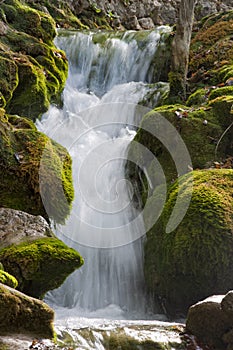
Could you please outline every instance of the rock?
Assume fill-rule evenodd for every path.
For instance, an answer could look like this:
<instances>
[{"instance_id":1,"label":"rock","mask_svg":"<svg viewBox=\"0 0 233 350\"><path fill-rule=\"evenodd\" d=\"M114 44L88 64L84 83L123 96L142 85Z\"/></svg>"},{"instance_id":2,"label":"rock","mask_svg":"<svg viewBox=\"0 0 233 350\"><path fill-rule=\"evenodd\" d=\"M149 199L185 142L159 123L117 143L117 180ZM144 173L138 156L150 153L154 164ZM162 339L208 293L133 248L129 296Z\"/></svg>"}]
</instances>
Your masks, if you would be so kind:
<instances>
[{"instance_id":1,"label":"rock","mask_svg":"<svg viewBox=\"0 0 233 350\"><path fill-rule=\"evenodd\" d=\"M74 27L80 29L84 28L86 24L91 28L101 27L101 26L104 21L111 27L115 28L115 23L109 15L111 13L120 20L119 21L116 26L120 28L120 27L131 24L132 29L138 29L138 19L151 17L154 24L169 24L174 25L177 15L180 0L142 0L131 1L127 0L99 0L98 2L83 0L76 1L72 0L65 1L55 0L49 2L44 0L39 3L29 0L25 1L32 6L41 10L45 7L56 21L58 26L65 27ZM195 10L195 17L198 21L204 16L221 11L226 11L232 9L232 1L224 0L220 2L217 0L199 0ZM133 15L137 18L133 21L127 21L127 16L132 19ZM62 12L60 9L62 5Z\"/></svg>"},{"instance_id":2,"label":"rock","mask_svg":"<svg viewBox=\"0 0 233 350\"><path fill-rule=\"evenodd\" d=\"M186 324L186 331L190 332L196 336L202 341L215 349L225 349L225 345L223 341L223 337L226 332L228 332L229 328L233 326L233 320L229 321L229 319L221 307L221 302L224 297L223 295L210 297L190 307L188 313Z\"/></svg>"},{"instance_id":3,"label":"rock","mask_svg":"<svg viewBox=\"0 0 233 350\"><path fill-rule=\"evenodd\" d=\"M24 241L29 241L40 238L49 237L53 236L52 232L48 224L44 218L40 216L34 216L24 212L12 209L6 208L0 208L0 248L3 248L12 244L18 244Z\"/></svg>"},{"instance_id":4,"label":"rock","mask_svg":"<svg viewBox=\"0 0 233 350\"><path fill-rule=\"evenodd\" d=\"M233 170L216 169L212 170L195 171L181 178L179 188L182 194L182 198L186 198L191 194L192 198L185 216L179 225L171 232L166 232L166 226L171 215L177 195L178 187L178 181L171 186L168 195L162 214L147 235L147 240L145 246L145 277L148 288L156 301L160 297L168 313L175 315L179 313L186 313L190 305L212 294L226 293L233 285L233 276L232 272L233 260L233 229L232 225L233 207ZM156 208L158 191L149 199L150 209L149 214L155 217L156 211L162 208ZM190 174L194 180L192 192L190 192Z\"/></svg>"},{"instance_id":5,"label":"rock","mask_svg":"<svg viewBox=\"0 0 233 350\"><path fill-rule=\"evenodd\" d=\"M61 93L64 87L68 71L68 65L64 53L55 47L53 40L56 35L56 30L55 23L52 17L46 13L34 9L24 4L17 0L5 0L1 3L0 26L0 90L3 95L0 102L0 106L5 108L11 114L20 114L35 120L48 110L50 102L54 102L59 103Z\"/></svg>"},{"instance_id":6,"label":"rock","mask_svg":"<svg viewBox=\"0 0 233 350\"><path fill-rule=\"evenodd\" d=\"M139 24L140 25L142 29L147 30L154 28L155 25L154 24L153 20L150 18L142 18L138 20Z\"/></svg>"},{"instance_id":7,"label":"rock","mask_svg":"<svg viewBox=\"0 0 233 350\"><path fill-rule=\"evenodd\" d=\"M83 260L79 253L65 245L63 242L56 238L42 238L28 242L10 246L0 250L0 262L4 265L4 270L14 276L18 281L18 289L22 292L33 297L42 298L47 291L57 288L62 284L68 275L83 264Z\"/></svg>"},{"instance_id":8,"label":"rock","mask_svg":"<svg viewBox=\"0 0 233 350\"><path fill-rule=\"evenodd\" d=\"M227 316L233 320L233 291L229 291L224 297L221 302L221 307L224 312Z\"/></svg>"},{"instance_id":9,"label":"rock","mask_svg":"<svg viewBox=\"0 0 233 350\"><path fill-rule=\"evenodd\" d=\"M4 111L0 109L0 164L1 168L0 179L0 207L11 208L29 213L35 215L40 215L47 219L49 217L60 223L64 222L70 211L74 193L73 189L71 167L71 159L66 149L50 139L45 135L37 131L36 127L30 120L16 116L6 115Z\"/></svg>"},{"instance_id":10,"label":"rock","mask_svg":"<svg viewBox=\"0 0 233 350\"><path fill-rule=\"evenodd\" d=\"M54 336L53 322L54 314L53 310L47 305L43 302L25 295L22 293L4 285L0 283L0 334L23 333L29 334L33 336L37 336L45 338L53 338Z\"/></svg>"}]
</instances>

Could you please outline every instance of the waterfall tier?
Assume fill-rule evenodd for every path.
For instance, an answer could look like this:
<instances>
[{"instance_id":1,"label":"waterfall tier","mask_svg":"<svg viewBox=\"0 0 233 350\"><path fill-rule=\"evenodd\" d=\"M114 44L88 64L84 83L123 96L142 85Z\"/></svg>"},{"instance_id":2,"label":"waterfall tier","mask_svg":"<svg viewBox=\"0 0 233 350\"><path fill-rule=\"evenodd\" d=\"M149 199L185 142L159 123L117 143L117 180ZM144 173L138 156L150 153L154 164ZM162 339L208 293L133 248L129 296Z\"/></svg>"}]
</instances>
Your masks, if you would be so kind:
<instances>
[{"instance_id":1,"label":"waterfall tier","mask_svg":"<svg viewBox=\"0 0 233 350\"><path fill-rule=\"evenodd\" d=\"M75 197L72 212L65 225L56 227L57 236L79 251L84 258L85 264L80 270L73 273L59 289L48 293L46 299L55 309L61 307L72 309L79 315L94 317L102 316L119 318L144 316L147 308L144 288L143 265L143 237L145 232L142 214L132 206L133 189L125 178L124 169L127 147L132 140L141 118L149 109L138 105L153 88L157 99L161 96L157 86L151 84L156 74L153 64L159 47L163 46L163 38L171 29L167 27L161 27L151 32L101 33L65 32L58 36L55 43L66 52L69 62L69 74L63 96L64 101L63 110L52 105L41 121L37 123L40 130L66 147L73 158L73 178L75 190ZM49 215L49 204L47 210Z\"/></svg>"}]
</instances>

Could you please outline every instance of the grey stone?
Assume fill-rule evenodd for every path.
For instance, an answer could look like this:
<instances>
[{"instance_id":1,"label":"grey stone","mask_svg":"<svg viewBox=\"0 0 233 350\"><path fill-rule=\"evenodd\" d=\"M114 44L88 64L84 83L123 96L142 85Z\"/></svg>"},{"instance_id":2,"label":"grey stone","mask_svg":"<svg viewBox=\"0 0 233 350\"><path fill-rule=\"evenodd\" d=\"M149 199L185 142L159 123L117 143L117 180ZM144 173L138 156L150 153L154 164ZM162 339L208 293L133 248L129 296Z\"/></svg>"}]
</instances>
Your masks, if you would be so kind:
<instances>
[{"instance_id":1,"label":"grey stone","mask_svg":"<svg viewBox=\"0 0 233 350\"><path fill-rule=\"evenodd\" d=\"M147 30L152 29L153 29L155 25L154 24L153 20L152 19L148 17L149 18L142 18L138 20L139 24L142 28L143 29Z\"/></svg>"},{"instance_id":2,"label":"grey stone","mask_svg":"<svg viewBox=\"0 0 233 350\"><path fill-rule=\"evenodd\" d=\"M0 248L3 248L12 244L17 244L27 240L29 241L40 238L47 237L52 237L53 235L48 224L45 219L40 216L34 216L24 212L17 210L6 208L0 208Z\"/></svg>"},{"instance_id":3,"label":"grey stone","mask_svg":"<svg viewBox=\"0 0 233 350\"><path fill-rule=\"evenodd\" d=\"M213 296L195 304L189 308L187 319L186 326L187 331L193 334L202 341L212 347L219 349L224 349L225 347L223 340L224 334L229 331L231 325L229 319L222 309L221 307L221 303L224 297L222 294L218 296Z\"/></svg>"}]
</instances>

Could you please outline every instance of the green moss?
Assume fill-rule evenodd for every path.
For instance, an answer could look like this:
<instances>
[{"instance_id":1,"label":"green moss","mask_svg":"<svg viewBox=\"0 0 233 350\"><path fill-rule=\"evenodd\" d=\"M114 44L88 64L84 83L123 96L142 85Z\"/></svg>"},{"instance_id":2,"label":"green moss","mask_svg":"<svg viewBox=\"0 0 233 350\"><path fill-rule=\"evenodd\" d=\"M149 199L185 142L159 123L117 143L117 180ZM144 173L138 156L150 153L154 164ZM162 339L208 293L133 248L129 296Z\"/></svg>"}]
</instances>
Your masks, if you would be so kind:
<instances>
[{"instance_id":1,"label":"green moss","mask_svg":"<svg viewBox=\"0 0 233 350\"><path fill-rule=\"evenodd\" d=\"M167 103L171 104L180 103L185 100L186 96L186 87L184 78L184 74L183 74L179 72L170 72L168 75L170 85L170 89Z\"/></svg>"},{"instance_id":2,"label":"green moss","mask_svg":"<svg viewBox=\"0 0 233 350\"><path fill-rule=\"evenodd\" d=\"M55 27L55 23L52 18L48 15L24 5L17 0L6 0L2 5L2 18L6 24L5 36L1 36L0 45L0 86L2 97L1 106L6 108L7 112L12 114L17 113L30 118L34 120L47 110L51 102L60 103L60 95L64 87L68 71L68 63L64 53L56 48L53 43L56 32Z\"/></svg>"},{"instance_id":3,"label":"green moss","mask_svg":"<svg viewBox=\"0 0 233 350\"><path fill-rule=\"evenodd\" d=\"M189 86L192 92L205 85L213 85L225 83L227 79L232 77L232 62L233 53L232 36L233 32L232 28L233 18L233 11L223 12L212 15L202 20L199 25L199 30L195 33L194 33L190 48L189 75L191 77L189 80Z\"/></svg>"},{"instance_id":4,"label":"green moss","mask_svg":"<svg viewBox=\"0 0 233 350\"><path fill-rule=\"evenodd\" d=\"M0 56L0 90L2 94L4 97L5 103L1 104L3 108L9 100L13 97L13 93L18 84L18 70L17 66L14 61L7 58L3 57Z\"/></svg>"},{"instance_id":5,"label":"green moss","mask_svg":"<svg viewBox=\"0 0 233 350\"><path fill-rule=\"evenodd\" d=\"M186 104L191 107L192 106L199 106L205 103L206 103L208 95L208 90L204 88L200 89L199 89L189 96L189 97Z\"/></svg>"},{"instance_id":6,"label":"green moss","mask_svg":"<svg viewBox=\"0 0 233 350\"><path fill-rule=\"evenodd\" d=\"M5 248L0 251L0 261L4 264L5 270L15 276L19 282L18 289L26 294L36 297L41 297L49 290L59 287L64 281L68 275L83 264L83 259L75 250L68 247L61 241L55 238L44 238L32 242L24 243Z\"/></svg>"},{"instance_id":7,"label":"green moss","mask_svg":"<svg viewBox=\"0 0 233 350\"><path fill-rule=\"evenodd\" d=\"M163 299L169 313L185 312L191 304L211 294L223 294L232 289L233 281L232 271L233 255L233 199L232 195L233 181L233 170L204 170L204 171L193 171L194 183L193 191L191 193L190 183L191 179L190 175L185 175L182 179L180 190L183 198L192 193L190 206L184 218L180 224L174 231L167 233L166 227L178 194L178 182L170 188L162 216L148 234L145 250L145 271L147 284L150 290L154 295Z\"/></svg>"},{"instance_id":8,"label":"green moss","mask_svg":"<svg viewBox=\"0 0 233 350\"><path fill-rule=\"evenodd\" d=\"M21 32L24 32L39 39L41 39L45 42L50 43L54 38L56 34L55 27L55 23L53 19L49 16L42 12L37 10L37 11L28 6L23 5L20 1L16 0L5 0L1 7L4 14L4 18L8 25Z\"/></svg>"},{"instance_id":9,"label":"green moss","mask_svg":"<svg viewBox=\"0 0 233 350\"><path fill-rule=\"evenodd\" d=\"M133 181L144 203L147 196L147 191L148 187L147 182L147 177L152 181L153 187L159 185L156 178L157 176L153 165L153 161L144 157L143 150L140 143L153 153L161 165L166 177L167 182L174 181L177 177L177 170L174 161L166 148L158 139L149 132L149 130L157 130L158 122L156 115L163 117L175 127L178 133L182 138L190 155L192 163L188 166L195 168L204 168L208 167L215 161L220 161L226 154L231 142L229 138L224 138L220 144L216 155L216 145L224 130L220 125L214 110L208 106L195 109L180 105L169 105L156 108L144 116L139 129L134 139L135 142L129 146L128 159L136 161L127 164L127 171L129 178ZM138 168L137 164L147 169L147 176L145 176ZM163 138L169 140L170 138L168 130L164 130ZM174 140L173 152L179 149ZM177 157L182 157L182 154L177 155Z\"/></svg>"},{"instance_id":10,"label":"green moss","mask_svg":"<svg viewBox=\"0 0 233 350\"><path fill-rule=\"evenodd\" d=\"M48 138L47 136L37 131L33 123L26 119L15 116L4 116L4 113L0 118L0 148L1 158L0 163L3 170L1 173L0 196L0 206L21 210L36 215L41 215L46 218L50 218L62 224L69 213L74 194L72 183L71 162L70 156L64 148Z\"/></svg>"},{"instance_id":11,"label":"green moss","mask_svg":"<svg viewBox=\"0 0 233 350\"><path fill-rule=\"evenodd\" d=\"M18 283L17 279L15 277L4 271L0 270L0 283L4 284L10 287L15 288L17 287Z\"/></svg>"},{"instance_id":12,"label":"green moss","mask_svg":"<svg viewBox=\"0 0 233 350\"><path fill-rule=\"evenodd\" d=\"M214 99L213 99L208 103L212 107L214 116L215 116L219 123L223 128L225 128L229 126L233 120L232 108L233 104L233 96L221 96Z\"/></svg>"},{"instance_id":13,"label":"green moss","mask_svg":"<svg viewBox=\"0 0 233 350\"><path fill-rule=\"evenodd\" d=\"M225 96L229 95L229 96L233 97L233 86L226 86L224 87L218 88L211 91L209 96L209 100L212 100L216 98L221 96Z\"/></svg>"}]
</instances>

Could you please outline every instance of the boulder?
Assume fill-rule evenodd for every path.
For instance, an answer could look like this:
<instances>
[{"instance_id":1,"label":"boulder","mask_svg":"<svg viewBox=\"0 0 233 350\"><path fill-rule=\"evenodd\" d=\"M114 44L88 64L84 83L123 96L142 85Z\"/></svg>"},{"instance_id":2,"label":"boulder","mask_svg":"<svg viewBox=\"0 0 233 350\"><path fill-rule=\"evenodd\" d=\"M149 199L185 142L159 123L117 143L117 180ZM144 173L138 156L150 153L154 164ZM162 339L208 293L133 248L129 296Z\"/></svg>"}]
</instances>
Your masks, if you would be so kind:
<instances>
[{"instance_id":1,"label":"boulder","mask_svg":"<svg viewBox=\"0 0 233 350\"><path fill-rule=\"evenodd\" d=\"M212 294L223 294L233 287L233 276L232 272L233 260L233 198L232 194L233 188L233 169L213 169L211 170L196 170L182 177L169 188L167 200L160 217L148 233L145 248L145 277L147 286L155 301L159 299L162 300L167 312L174 315L178 313L186 314L190 305ZM178 188L180 197L184 200L190 196L191 202L183 219L177 227L170 232L167 228L167 224L171 216L178 193ZM156 190L149 200L149 214L154 217L161 208L156 206L159 193ZM193 178L193 188L189 187ZM182 200L180 209L182 210Z\"/></svg>"},{"instance_id":2,"label":"boulder","mask_svg":"<svg viewBox=\"0 0 233 350\"><path fill-rule=\"evenodd\" d=\"M40 216L34 216L24 212L17 210L6 208L0 208L0 248L3 248L12 244L18 244L24 241L29 241L40 238L51 237L53 236L52 232L48 224L44 218Z\"/></svg>"},{"instance_id":3,"label":"boulder","mask_svg":"<svg viewBox=\"0 0 233 350\"><path fill-rule=\"evenodd\" d=\"M224 296L222 295L210 297L202 301L197 303L189 308L186 324L186 330L194 335L202 341L215 349L224 349L223 335L227 332L230 326L229 320L227 316L224 312L221 307L221 302ZM233 324L233 320L231 323Z\"/></svg>"},{"instance_id":4,"label":"boulder","mask_svg":"<svg viewBox=\"0 0 233 350\"><path fill-rule=\"evenodd\" d=\"M226 295L217 295L209 297L202 301L197 303L190 307L188 312L186 324L186 331L193 334L201 341L211 347L211 349L217 349L215 350L224 349L231 350L233 347L233 291L229 291Z\"/></svg>"},{"instance_id":5,"label":"boulder","mask_svg":"<svg viewBox=\"0 0 233 350\"><path fill-rule=\"evenodd\" d=\"M49 217L57 222L64 223L65 219L69 214L74 193L72 181L71 165L72 161L67 150L36 129L35 125L28 119L16 116L6 115L4 110L0 109L0 164L1 168L0 179L0 207L5 207L20 210L35 215L40 215L46 218Z\"/></svg>"},{"instance_id":6,"label":"boulder","mask_svg":"<svg viewBox=\"0 0 233 350\"><path fill-rule=\"evenodd\" d=\"M0 334L26 333L35 336L46 338L54 338L54 333L53 324L54 314L53 310L47 305L43 302L25 295L22 293L4 285L0 283Z\"/></svg>"},{"instance_id":7,"label":"boulder","mask_svg":"<svg viewBox=\"0 0 233 350\"><path fill-rule=\"evenodd\" d=\"M0 250L0 262L3 264L5 271L14 276L18 281L18 289L24 293L33 297L42 298L47 291L57 288L62 284L68 275L83 264L83 258L74 249L70 248L57 238L42 238L28 242L24 242L17 245L15 244Z\"/></svg>"},{"instance_id":8,"label":"boulder","mask_svg":"<svg viewBox=\"0 0 233 350\"><path fill-rule=\"evenodd\" d=\"M1 93L0 100L0 107L4 107L11 114L20 114L34 120L47 110L51 101L56 103L60 103L60 96L66 81L68 69L68 64L64 53L56 48L53 41L56 35L56 31L55 22L49 14L34 9L17 0L6 0L1 4L0 23L0 89Z\"/></svg>"}]
</instances>

